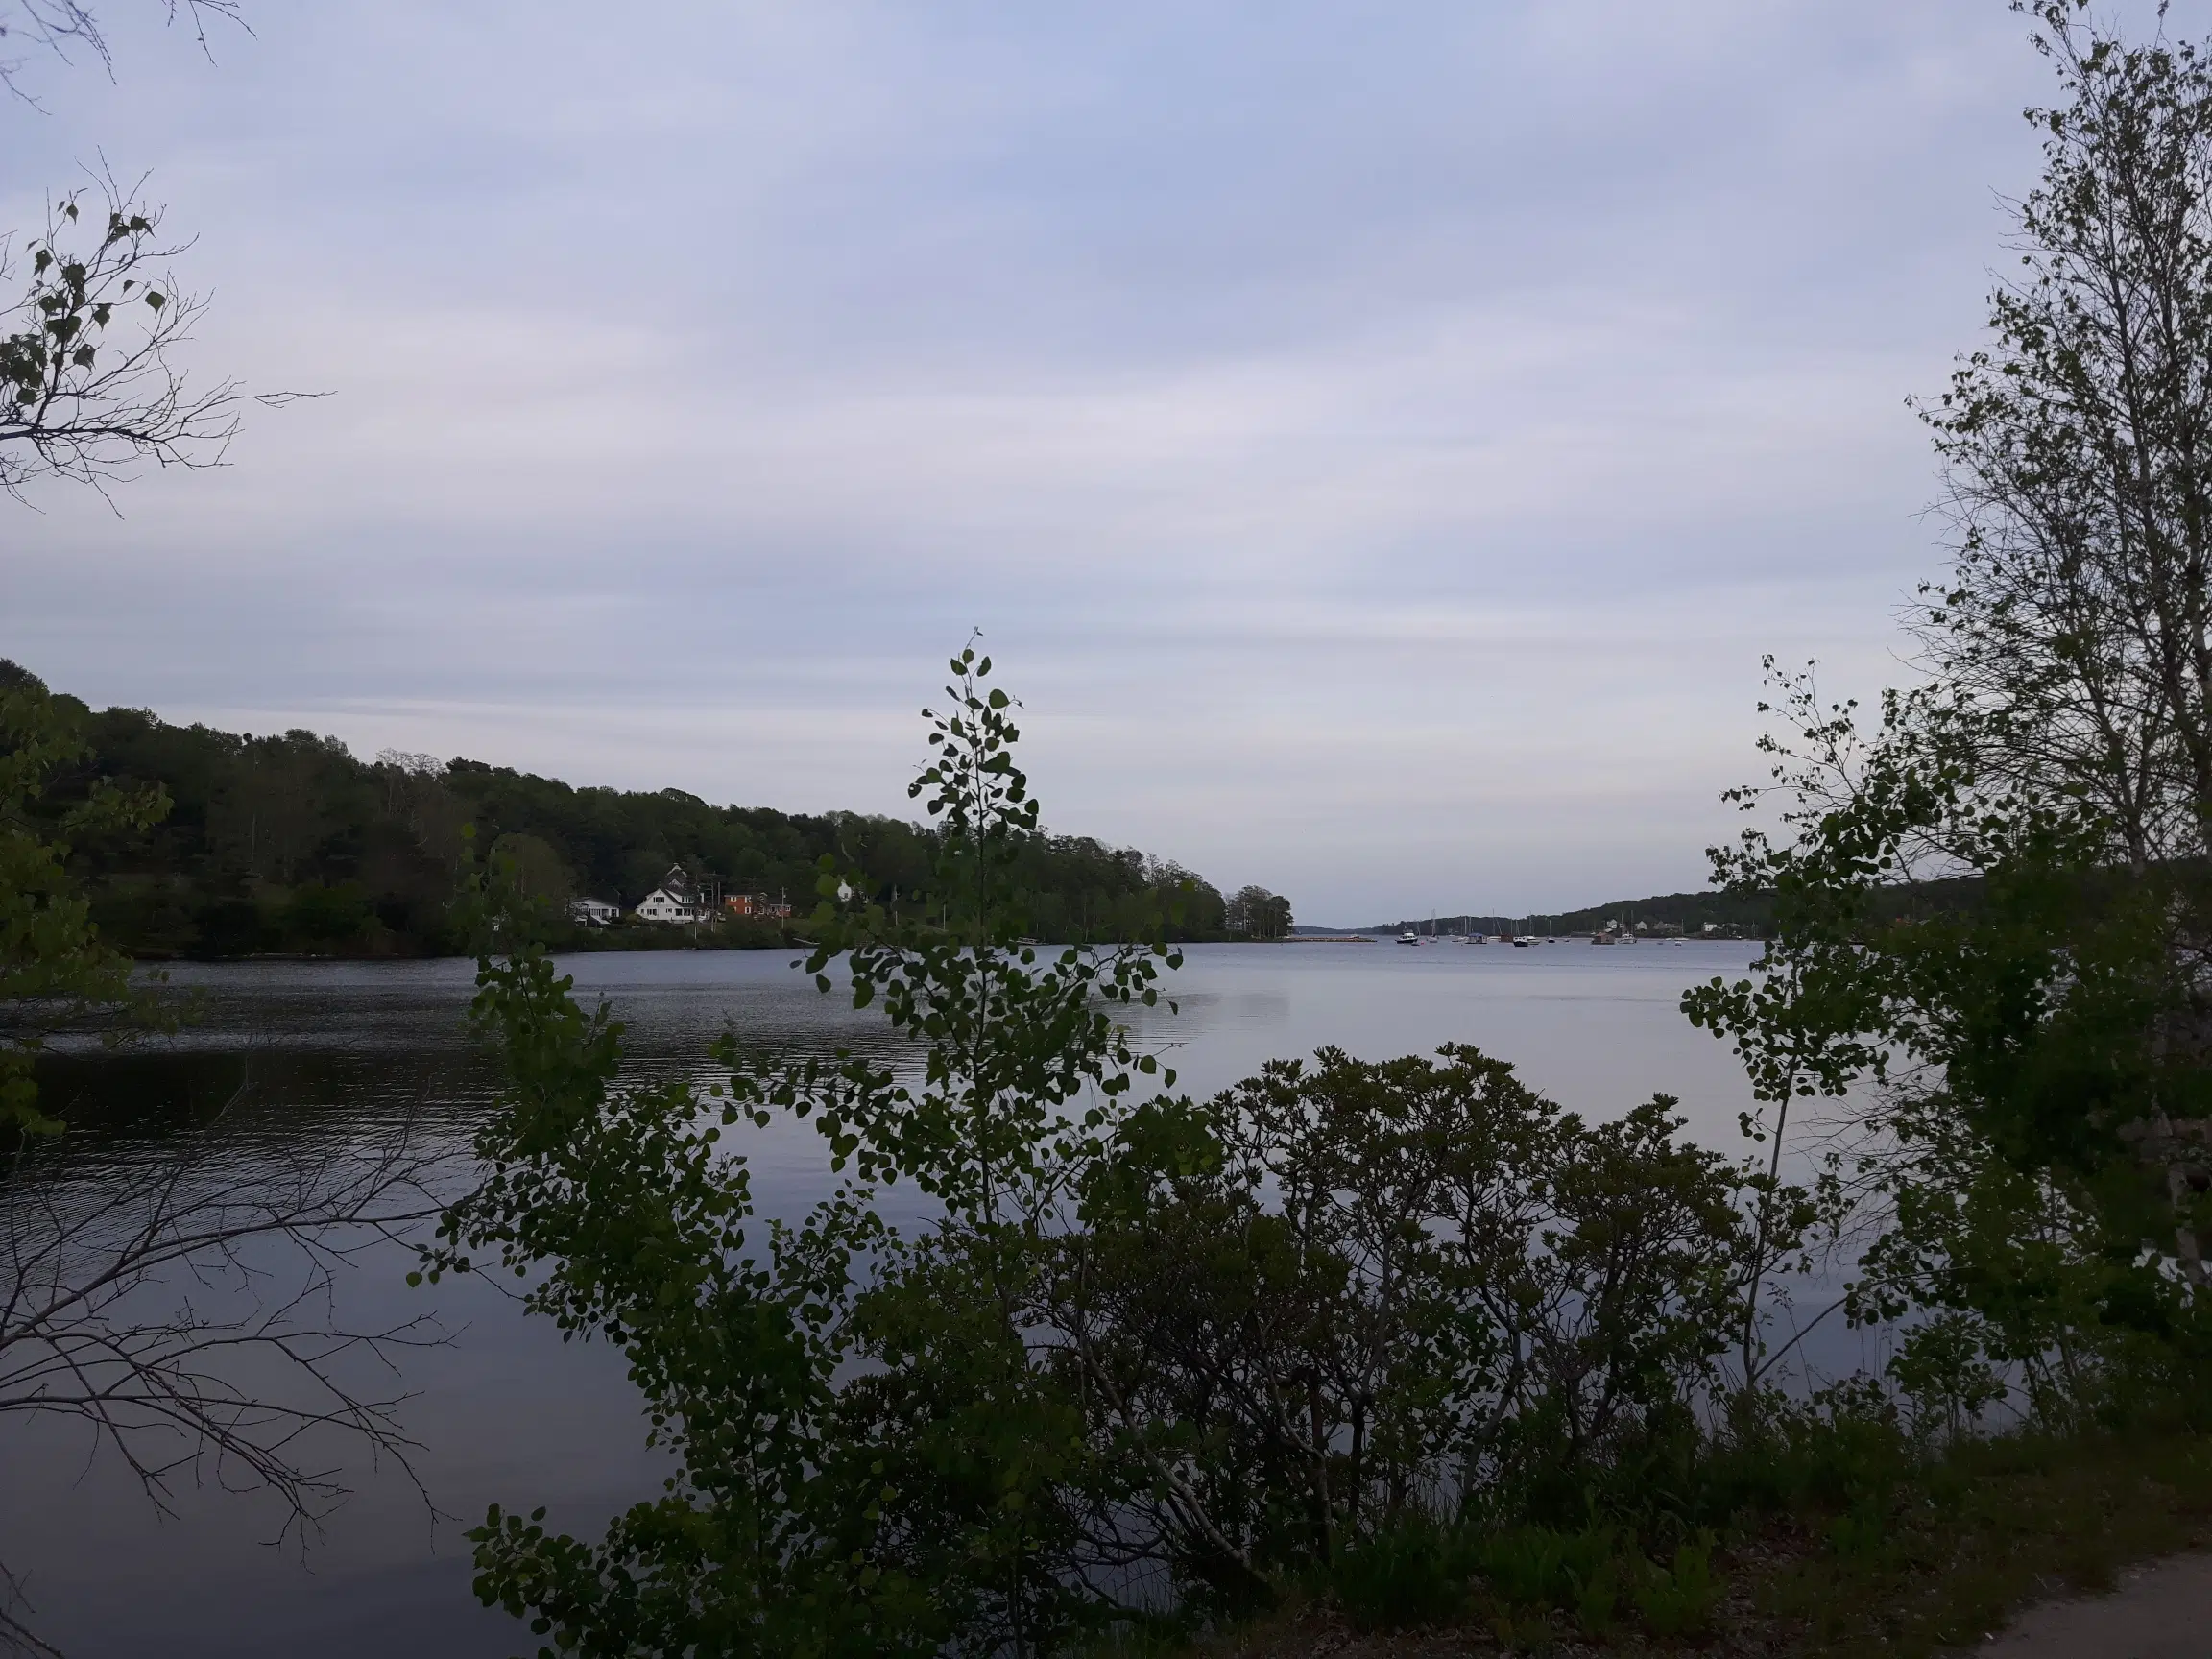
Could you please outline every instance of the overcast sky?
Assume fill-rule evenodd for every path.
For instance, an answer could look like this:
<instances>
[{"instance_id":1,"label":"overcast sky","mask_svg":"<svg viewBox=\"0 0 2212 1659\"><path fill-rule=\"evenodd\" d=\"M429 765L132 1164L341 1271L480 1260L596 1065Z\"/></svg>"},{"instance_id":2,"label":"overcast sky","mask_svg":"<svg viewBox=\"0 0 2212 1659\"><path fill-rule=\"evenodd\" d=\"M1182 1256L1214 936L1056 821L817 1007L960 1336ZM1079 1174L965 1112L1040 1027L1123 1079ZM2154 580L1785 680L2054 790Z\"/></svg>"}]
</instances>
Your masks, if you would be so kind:
<instances>
[{"instance_id":1,"label":"overcast sky","mask_svg":"<svg viewBox=\"0 0 2212 1659\"><path fill-rule=\"evenodd\" d=\"M903 5L255 3L206 61L149 6L111 0L116 72L32 65L44 111L0 104L0 223L27 227L98 157L151 184L193 247L179 276L214 299L192 366L325 397L252 418L223 473L145 477L105 506L59 490L0 511L0 648L78 695L259 733L304 725L347 739L751 805L905 812L926 701L973 624L1026 706L1027 762L1052 823L1290 894L1304 922L1549 908L1703 884L1703 846L1734 829L1716 792L1753 774L1760 654L1817 658L1850 690L1898 678L1896 609L1938 561L1926 439L1904 404L1976 342L2007 220L2038 157L2018 111L2051 82L2000 0L1441 0L1436 4Z\"/></svg>"}]
</instances>

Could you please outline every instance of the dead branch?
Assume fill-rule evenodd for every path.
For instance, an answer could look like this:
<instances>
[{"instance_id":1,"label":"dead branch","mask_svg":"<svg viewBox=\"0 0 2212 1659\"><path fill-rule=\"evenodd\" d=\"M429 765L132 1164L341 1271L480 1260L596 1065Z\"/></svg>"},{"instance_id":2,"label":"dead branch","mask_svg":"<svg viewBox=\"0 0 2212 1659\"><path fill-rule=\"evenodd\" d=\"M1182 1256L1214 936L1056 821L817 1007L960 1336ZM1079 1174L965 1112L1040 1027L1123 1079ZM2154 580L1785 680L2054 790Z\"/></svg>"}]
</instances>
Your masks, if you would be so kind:
<instances>
[{"instance_id":1,"label":"dead branch","mask_svg":"<svg viewBox=\"0 0 2212 1659\"><path fill-rule=\"evenodd\" d=\"M381 1250L410 1247L416 1230L441 1214L433 1152L421 1143L414 1118L318 1143L252 1149L202 1131L151 1148L104 1149L82 1136L26 1137L0 1179L0 1414L60 1418L89 1431L92 1455L118 1457L156 1511L169 1516L181 1483L274 1496L283 1516L275 1542L303 1551L349 1491L327 1451L333 1432L393 1464L427 1502L398 1413L407 1398L398 1363L406 1351L448 1342L450 1334L430 1315L367 1328L342 1320L335 1307L337 1274ZM21 1585L0 1566L0 1651L51 1652L23 1623Z\"/></svg>"},{"instance_id":2,"label":"dead branch","mask_svg":"<svg viewBox=\"0 0 2212 1659\"><path fill-rule=\"evenodd\" d=\"M11 55L17 45L70 64L76 53L96 60L105 72L112 73L112 54L96 13L80 0L0 0L0 86L27 103L34 102L19 82L29 57ZM216 18L244 30L248 29L238 0L164 0L163 11L171 27L181 21L204 55L213 56L207 26Z\"/></svg>"}]
</instances>

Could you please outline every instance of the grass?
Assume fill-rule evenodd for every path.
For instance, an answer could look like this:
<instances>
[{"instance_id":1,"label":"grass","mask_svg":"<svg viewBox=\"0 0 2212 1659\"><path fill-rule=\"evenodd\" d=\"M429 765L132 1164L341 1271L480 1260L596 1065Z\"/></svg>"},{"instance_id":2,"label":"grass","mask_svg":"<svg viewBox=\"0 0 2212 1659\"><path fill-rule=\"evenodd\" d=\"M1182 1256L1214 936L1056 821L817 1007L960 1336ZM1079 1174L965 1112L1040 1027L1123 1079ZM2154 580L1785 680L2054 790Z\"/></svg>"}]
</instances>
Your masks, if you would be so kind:
<instances>
[{"instance_id":1,"label":"grass","mask_svg":"<svg viewBox=\"0 0 2212 1659\"><path fill-rule=\"evenodd\" d=\"M1767 1559L1746 1575L1745 1634L1764 1629L1796 1644L1765 1649L1856 1659L1859 1655L1931 1655L1978 1643L2025 1604L2060 1595L2107 1591L2127 1565L2212 1544L2212 1435L2171 1428L2084 1437L2016 1436L1964 1444L1898 1493L1884 1511L1806 1516L1770 1530Z\"/></svg>"},{"instance_id":2,"label":"grass","mask_svg":"<svg viewBox=\"0 0 2212 1659\"><path fill-rule=\"evenodd\" d=\"M1479 1571L1448 1614L1413 1630L1378 1630L1370 1608L1355 1621L1337 1601L1300 1599L1263 1620L1184 1649L1210 1659L1285 1659L1326 1651L1345 1659L1427 1659L1430 1655L1515 1651L1571 1656L1700 1651L1718 1655L1910 1659L1974 1647L2022 1607L2049 1598L2109 1591L2128 1565L2212 1545L2212 1434L2173 1426L2077 1437L2021 1435L1964 1444L1893 1486L1883 1500L1801 1507L1744 1521L1710 1556L1719 1586L1710 1627L1671 1635L1665 1599L1635 1606L1623 1593L1618 1620L1577 1618L1571 1598L1557 1597L1550 1607L1512 1601L1497 1594L1516 1565L1500 1559L1496 1586Z\"/></svg>"}]
</instances>

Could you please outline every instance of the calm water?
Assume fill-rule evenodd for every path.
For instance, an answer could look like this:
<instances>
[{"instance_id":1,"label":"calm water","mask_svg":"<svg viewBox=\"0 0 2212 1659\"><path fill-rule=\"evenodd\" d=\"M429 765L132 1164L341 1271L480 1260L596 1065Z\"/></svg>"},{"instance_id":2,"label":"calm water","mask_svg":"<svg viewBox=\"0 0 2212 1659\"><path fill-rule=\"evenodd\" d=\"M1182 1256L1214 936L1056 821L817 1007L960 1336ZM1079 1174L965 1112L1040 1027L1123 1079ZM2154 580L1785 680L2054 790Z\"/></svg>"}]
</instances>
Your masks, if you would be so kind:
<instances>
[{"instance_id":1,"label":"calm water","mask_svg":"<svg viewBox=\"0 0 2212 1659\"><path fill-rule=\"evenodd\" d=\"M532 1648L523 1626L474 1602L463 1531L492 1503L549 1506L551 1524L593 1537L605 1516L652 1491L661 1473L619 1363L606 1349L569 1346L478 1283L407 1290L405 1253L387 1248L341 1279L341 1316L384 1325L433 1311L456 1335L406 1358L404 1420L431 1507L397 1472L350 1461L342 1474L353 1492L305 1554L267 1546L280 1520L275 1508L222 1493L216 1470L180 1487L174 1520L158 1521L112 1459L87 1459L84 1438L56 1421L0 1431L0 1560L27 1577L40 1631L79 1659L126 1654L485 1659ZM1171 1054L1185 1089L1207 1092L1250 1073L1263 1060L1333 1045L1372 1059L1468 1041L1517 1065L1526 1079L1565 1105L1607 1117L1659 1091L1677 1095L1698 1137L1731 1148L1748 1094L1725 1046L1683 1022L1675 1001L1688 983L1743 970L1753 946L1695 943L1624 948L1295 945L1195 948L1171 989L1181 1011L1141 1011L1141 1038ZM440 964L260 964L180 970L174 981L203 998L198 1023L156 1048L64 1061L46 1083L50 1097L108 1131L84 1183L121 1182L168 1137L194 1136L239 1168L306 1148L328 1151L408 1115L425 1120L452 1179L466 1178L468 1135L494 1082L462 1032L472 966ZM800 1050L856 1041L889 1046L878 1020L819 996L781 952L588 955L571 963L582 996L607 998L628 1024L630 1060L640 1075L708 1074L707 1048L727 1023L766 1046ZM795 1214L822 1190L825 1177L810 1129L779 1123L748 1146L764 1209Z\"/></svg>"}]
</instances>

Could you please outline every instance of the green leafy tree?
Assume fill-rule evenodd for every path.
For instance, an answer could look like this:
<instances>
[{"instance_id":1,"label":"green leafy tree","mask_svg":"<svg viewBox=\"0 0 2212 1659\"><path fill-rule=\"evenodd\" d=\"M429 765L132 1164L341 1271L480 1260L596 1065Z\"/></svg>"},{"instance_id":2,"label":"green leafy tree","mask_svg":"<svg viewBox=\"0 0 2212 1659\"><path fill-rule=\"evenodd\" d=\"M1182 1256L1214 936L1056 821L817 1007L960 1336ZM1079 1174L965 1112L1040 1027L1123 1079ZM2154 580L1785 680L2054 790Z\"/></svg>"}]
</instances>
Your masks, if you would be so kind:
<instances>
[{"instance_id":1,"label":"green leafy tree","mask_svg":"<svg viewBox=\"0 0 2212 1659\"><path fill-rule=\"evenodd\" d=\"M557 852L541 837L511 831L493 844L493 857L505 856L513 860L515 885L522 895L557 907L565 903L572 895L572 881Z\"/></svg>"},{"instance_id":2,"label":"green leafy tree","mask_svg":"<svg viewBox=\"0 0 2212 1659\"><path fill-rule=\"evenodd\" d=\"M29 240L14 264L0 263L0 278L28 275L19 298L0 312L0 490L20 498L32 482L48 477L104 490L139 462L192 468L218 465L247 405L287 402L288 394L247 394L231 379L195 388L176 361L176 351L204 310L204 301L178 290L167 265L183 248L161 238L161 210L104 175L93 190L68 193L54 203L43 233Z\"/></svg>"},{"instance_id":3,"label":"green leafy tree","mask_svg":"<svg viewBox=\"0 0 2212 1659\"><path fill-rule=\"evenodd\" d=\"M33 1068L38 1054L57 1031L111 1014L133 1003L130 960L100 941L87 902L69 874L72 841L87 835L144 830L163 817L169 803L158 789L122 788L103 781L60 812L47 809L47 793L57 775L86 757L83 711L11 662L0 661L0 1127L52 1132L60 1126L37 1111Z\"/></svg>"},{"instance_id":4,"label":"green leafy tree","mask_svg":"<svg viewBox=\"0 0 2212 1659\"><path fill-rule=\"evenodd\" d=\"M629 1511L595 1547L498 1512L476 1533L480 1590L577 1652L937 1652L948 1643L1038 1652L1095 1599L1064 1575L1073 1529L1065 1492L1080 1482L1080 1412L1030 1347L1025 1318L1041 1243L1067 1199L1063 1170L1137 1072L1156 1070L1109 1014L1113 1004L1156 999L1152 979L1166 946L1036 952L1011 878L1038 814L1012 756L1011 704L971 646L931 736L938 757L913 786L939 824L934 906L918 915L871 900L826 857L810 965L827 990L832 958L842 958L855 998L927 1045L923 1075L910 1079L852 1053L794 1066L731 1052L732 1079L719 1109L705 1110L686 1084L643 1091L614 1087L617 1029L576 1009L539 946L480 965L479 1018L505 1042L514 1087L478 1144L492 1177L450 1214L424 1271L438 1275L492 1252L505 1267L551 1266L530 1300L567 1328L618 1343L683 1468L663 1499ZM849 1183L798 1225L760 1222L743 1160L719 1148L724 1132L780 1111L814 1118ZM893 1238L874 1214L873 1183L910 1179L937 1203L943 1219L919 1238Z\"/></svg>"},{"instance_id":5,"label":"green leafy tree","mask_svg":"<svg viewBox=\"0 0 2212 1659\"><path fill-rule=\"evenodd\" d=\"M1120 1549L1166 1561L1198 1606L1234 1605L1342 1560L1451 1493L1465 1521L1546 1513L1580 1522L1591 1505L1631 1502L1610 1473L1648 1448L1695 1443L1692 1407L1713 1390L1748 1258L1748 1177L1717 1153L1682 1145L1669 1099L1654 1099L1616 1122L1593 1125L1539 1097L1494 1058L1454 1045L1436 1055L1368 1064L1326 1048L1309 1065L1282 1060L1207 1103L1151 1100L1122 1118L1102 1153L1085 1166L1081 1224L1055 1235L1048 1314L1089 1396L1098 1461L1125 1474L1098 1526Z\"/></svg>"},{"instance_id":6,"label":"green leafy tree","mask_svg":"<svg viewBox=\"0 0 2212 1659\"><path fill-rule=\"evenodd\" d=\"M1734 1038L1780 1143L1792 1101L1844 1099L1861 1142L1830 1163L1831 1191L1865 1202L1879 1228L1848 1304L1860 1318L1942 1313L1908 1334L1898 1379L1985 1402L1993 1366L2021 1379L2032 1406L2056 1415L2173 1382L2199 1354L2212 1049L2212 60L2187 42L2130 46L2091 27L2071 0L2047 0L2027 11L2065 99L2030 116L2044 136L2045 177L2018 207L2021 274L1992 296L1990 339L1923 410L1947 470L1956 556L1917 617L1927 679L1884 699L1869 730L1854 706L1822 701L1810 676L1778 676L1770 787L1738 794L1746 808L1781 800L1780 834L1755 830L1716 854L1717 873L1738 892L1773 894L1774 934L1761 979L1707 986L1686 999L1692 1018ZM1949 880L1955 902L1914 902ZM1980 1377L1959 1358L1970 1334Z\"/></svg>"},{"instance_id":7,"label":"green leafy tree","mask_svg":"<svg viewBox=\"0 0 2212 1659\"><path fill-rule=\"evenodd\" d=\"M1262 940L1281 939L1290 932L1293 923L1292 909L1288 900L1258 885L1246 885L1229 901L1227 919L1230 931L1247 938Z\"/></svg>"}]
</instances>

